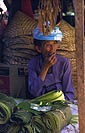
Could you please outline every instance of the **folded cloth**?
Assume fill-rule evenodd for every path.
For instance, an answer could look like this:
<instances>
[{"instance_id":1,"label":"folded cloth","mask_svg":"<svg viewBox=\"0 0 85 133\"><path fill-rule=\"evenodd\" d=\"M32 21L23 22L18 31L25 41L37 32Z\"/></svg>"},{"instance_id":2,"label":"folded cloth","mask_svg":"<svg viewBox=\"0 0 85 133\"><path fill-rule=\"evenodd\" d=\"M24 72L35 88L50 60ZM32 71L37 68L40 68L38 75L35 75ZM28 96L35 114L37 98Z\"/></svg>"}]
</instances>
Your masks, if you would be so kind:
<instances>
[{"instance_id":1,"label":"folded cloth","mask_svg":"<svg viewBox=\"0 0 85 133\"><path fill-rule=\"evenodd\" d=\"M10 118L14 108L16 106L16 102L15 102L14 98L11 97L4 94L0 93L0 124L4 124L7 123Z\"/></svg>"}]
</instances>

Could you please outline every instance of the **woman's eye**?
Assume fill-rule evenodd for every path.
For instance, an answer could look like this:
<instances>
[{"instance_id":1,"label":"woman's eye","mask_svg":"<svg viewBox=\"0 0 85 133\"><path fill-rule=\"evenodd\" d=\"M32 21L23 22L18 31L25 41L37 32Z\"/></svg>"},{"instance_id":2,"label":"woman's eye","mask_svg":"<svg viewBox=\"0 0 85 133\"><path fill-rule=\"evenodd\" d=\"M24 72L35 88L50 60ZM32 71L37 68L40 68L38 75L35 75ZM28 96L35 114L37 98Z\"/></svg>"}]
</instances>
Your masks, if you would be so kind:
<instances>
[{"instance_id":1,"label":"woman's eye","mask_svg":"<svg viewBox=\"0 0 85 133\"><path fill-rule=\"evenodd\" d=\"M46 47L50 47L49 43L48 45L47 43Z\"/></svg>"}]
</instances>

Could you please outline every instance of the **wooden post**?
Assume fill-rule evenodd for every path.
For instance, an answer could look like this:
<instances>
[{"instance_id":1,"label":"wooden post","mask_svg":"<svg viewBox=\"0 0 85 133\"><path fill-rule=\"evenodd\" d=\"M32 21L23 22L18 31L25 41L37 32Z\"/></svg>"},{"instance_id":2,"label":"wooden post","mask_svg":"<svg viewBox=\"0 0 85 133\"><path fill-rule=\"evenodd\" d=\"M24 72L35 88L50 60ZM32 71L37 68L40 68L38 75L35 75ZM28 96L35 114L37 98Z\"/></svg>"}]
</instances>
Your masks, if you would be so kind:
<instances>
[{"instance_id":1,"label":"wooden post","mask_svg":"<svg viewBox=\"0 0 85 133\"><path fill-rule=\"evenodd\" d=\"M78 103L79 119L79 133L85 133L85 75L84 77L85 73L84 75L85 71L85 61L84 63L85 59L85 55L84 51L85 53L84 46L85 48L84 44L85 46L83 39L83 3L84 5L83 1L85 0L75 0L74 4L75 12L75 22L76 38L76 50L77 66L77 78L78 84L77 82L78 87L77 87Z\"/></svg>"}]
</instances>

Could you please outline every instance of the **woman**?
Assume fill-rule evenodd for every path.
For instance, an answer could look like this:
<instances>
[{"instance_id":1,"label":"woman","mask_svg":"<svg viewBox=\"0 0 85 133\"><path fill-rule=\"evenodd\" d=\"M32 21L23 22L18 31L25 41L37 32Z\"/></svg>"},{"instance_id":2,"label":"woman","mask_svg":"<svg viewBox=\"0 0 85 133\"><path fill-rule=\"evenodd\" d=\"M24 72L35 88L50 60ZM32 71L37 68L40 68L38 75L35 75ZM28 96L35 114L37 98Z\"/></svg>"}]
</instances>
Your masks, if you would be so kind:
<instances>
[{"instance_id":1,"label":"woman","mask_svg":"<svg viewBox=\"0 0 85 133\"><path fill-rule=\"evenodd\" d=\"M35 47L38 53L40 53L40 55L35 57L29 62L28 67L28 91L29 91L32 98L38 97L44 94L53 90L58 90L58 89L62 90L65 96L65 99L68 100L72 101L74 97L74 90L72 81L72 77L70 63L68 59L59 55L56 54L56 51L59 44L62 39L62 34L58 27L57 26L55 31L53 30L50 35L46 36L44 36L41 32L39 36L39 28L37 27L34 32L34 41Z\"/></svg>"}]
</instances>

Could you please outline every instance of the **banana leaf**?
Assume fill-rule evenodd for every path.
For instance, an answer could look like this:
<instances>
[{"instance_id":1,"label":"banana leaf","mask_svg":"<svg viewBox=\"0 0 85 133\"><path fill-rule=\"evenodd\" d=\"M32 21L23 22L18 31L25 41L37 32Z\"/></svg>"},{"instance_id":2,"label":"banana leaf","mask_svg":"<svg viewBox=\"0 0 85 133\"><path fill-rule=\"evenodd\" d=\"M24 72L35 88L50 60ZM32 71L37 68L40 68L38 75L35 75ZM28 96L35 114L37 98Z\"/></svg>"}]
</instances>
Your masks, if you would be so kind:
<instances>
[{"instance_id":1,"label":"banana leaf","mask_svg":"<svg viewBox=\"0 0 85 133\"><path fill-rule=\"evenodd\" d=\"M70 107L69 106L69 104L65 103L65 99L63 102L63 100L59 100L57 101L52 102L51 101L50 106L52 106L51 111L56 110L57 109L62 110L62 108Z\"/></svg>"},{"instance_id":2,"label":"banana leaf","mask_svg":"<svg viewBox=\"0 0 85 133\"><path fill-rule=\"evenodd\" d=\"M21 109L22 110L17 110L16 112L12 114L11 121L16 123L20 125L26 124L30 123L30 122L32 118L32 113L29 112L25 110Z\"/></svg>"},{"instance_id":3,"label":"banana leaf","mask_svg":"<svg viewBox=\"0 0 85 133\"><path fill-rule=\"evenodd\" d=\"M40 111L30 108L32 103L30 101L22 102L17 105L16 104L15 99L6 95L2 94L0 94L0 124L5 124L9 122L9 118L11 123L7 130L8 131L2 130L6 132L0 132L3 133L57 133L55 132L59 133L63 127L67 125L70 121L72 117L72 113L69 106L66 103L61 100L56 101L52 102L50 100L50 106L52 106L52 108L48 111L46 112ZM14 108L17 107L17 108L14 112ZM38 105L38 106L42 107L39 105ZM49 106L48 104L47 107ZM40 99L39 100L40 102Z\"/></svg>"},{"instance_id":4,"label":"banana leaf","mask_svg":"<svg viewBox=\"0 0 85 133\"><path fill-rule=\"evenodd\" d=\"M61 110L57 108L56 110L51 111L44 113L40 115L36 115L32 117L32 119L30 123L25 125L26 130L27 128L27 133L60 133L61 129L65 128L63 127L67 125L68 125L72 117L72 113L70 109L70 107L64 106L63 107Z\"/></svg>"},{"instance_id":5,"label":"banana leaf","mask_svg":"<svg viewBox=\"0 0 85 133\"><path fill-rule=\"evenodd\" d=\"M33 130L32 125L31 124L27 124L24 126L26 129L27 133L34 133Z\"/></svg>"},{"instance_id":6,"label":"banana leaf","mask_svg":"<svg viewBox=\"0 0 85 133\"><path fill-rule=\"evenodd\" d=\"M36 115L38 116L33 116L30 126L28 124L28 132L29 132L31 128L31 132L29 133L49 133L47 130L46 126L45 125L42 120L41 115ZM27 126L27 125L26 124L26 126Z\"/></svg>"},{"instance_id":7,"label":"banana leaf","mask_svg":"<svg viewBox=\"0 0 85 133\"><path fill-rule=\"evenodd\" d=\"M11 125L7 132L8 133L19 133L20 127L19 125ZM4 133L5 133L5 132L4 131Z\"/></svg>"},{"instance_id":8,"label":"banana leaf","mask_svg":"<svg viewBox=\"0 0 85 133\"><path fill-rule=\"evenodd\" d=\"M60 133L61 129L62 129L67 125L69 124L72 117L72 113L70 109L70 107L62 107L61 111L60 109L57 109L53 111L47 112L48 113L46 114L51 113L54 118L55 122L56 126L57 124L57 128L56 132L59 133ZM44 120L44 117L43 118Z\"/></svg>"},{"instance_id":9,"label":"banana leaf","mask_svg":"<svg viewBox=\"0 0 85 133\"><path fill-rule=\"evenodd\" d=\"M42 114L42 112L40 111L35 110L31 108L31 102L29 101L24 101L26 102L22 102L17 105L18 110L19 109L22 109L27 111L36 115Z\"/></svg>"},{"instance_id":10,"label":"banana leaf","mask_svg":"<svg viewBox=\"0 0 85 133\"><path fill-rule=\"evenodd\" d=\"M43 113L39 111L41 105L43 107L44 106L48 106L52 103L50 102L59 101L59 100L66 101L64 99L64 95L62 91L58 90L56 91L55 89L54 91L48 92L48 93L41 96L32 100L22 102L17 105L17 108L26 110L35 114L39 114ZM34 109L34 108L38 108L36 109ZM33 108L32 110L32 106ZM33 105L34 104L36 105Z\"/></svg>"},{"instance_id":11,"label":"banana leaf","mask_svg":"<svg viewBox=\"0 0 85 133\"><path fill-rule=\"evenodd\" d=\"M8 129L10 126L8 123L6 124L0 125L0 133L7 133Z\"/></svg>"},{"instance_id":12,"label":"banana leaf","mask_svg":"<svg viewBox=\"0 0 85 133\"><path fill-rule=\"evenodd\" d=\"M20 129L20 126L19 125L15 125L9 122L6 124L0 125L0 133L18 133L19 129Z\"/></svg>"},{"instance_id":13,"label":"banana leaf","mask_svg":"<svg viewBox=\"0 0 85 133\"><path fill-rule=\"evenodd\" d=\"M54 101L60 100L64 100L64 95L62 91L60 90L54 90L52 91L47 93L43 95L32 100L30 100L31 103L35 103L40 104L42 101L42 105L46 105L46 104L51 102Z\"/></svg>"},{"instance_id":14,"label":"banana leaf","mask_svg":"<svg viewBox=\"0 0 85 133\"><path fill-rule=\"evenodd\" d=\"M7 123L10 118L14 108L16 106L16 102L15 102L14 98L8 96L4 94L0 93L0 124L4 124Z\"/></svg>"},{"instance_id":15,"label":"banana leaf","mask_svg":"<svg viewBox=\"0 0 85 133\"><path fill-rule=\"evenodd\" d=\"M47 93L41 96L31 100L27 100L23 102L20 102L17 106L17 107L22 108L26 110L28 110L28 107L29 109L31 105L30 104L32 103L37 104L41 106L44 106L49 104L53 101L64 100L64 95L62 91L60 90L54 90L52 91Z\"/></svg>"},{"instance_id":16,"label":"banana leaf","mask_svg":"<svg viewBox=\"0 0 85 133\"><path fill-rule=\"evenodd\" d=\"M56 133L57 129L57 125L54 123L56 123L54 118L52 114L49 112L42 115L42 120L46 127L47 130L48 128L48 133Z\"/></svg>"},{"instance_id":17,"label":"banana leaf","mask_svg":"<svg viewBox=\"0 0 85 133\"><path fill-rule=\"evenodd\" d=\"M1 125L0 126L0 133L31 133L29 132L28 132L27 128L23 125L16 124L14 123L8 122L7 124Z\"/></svg>"}]
</instances>

